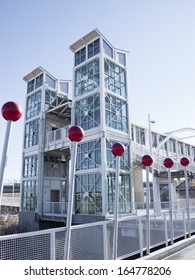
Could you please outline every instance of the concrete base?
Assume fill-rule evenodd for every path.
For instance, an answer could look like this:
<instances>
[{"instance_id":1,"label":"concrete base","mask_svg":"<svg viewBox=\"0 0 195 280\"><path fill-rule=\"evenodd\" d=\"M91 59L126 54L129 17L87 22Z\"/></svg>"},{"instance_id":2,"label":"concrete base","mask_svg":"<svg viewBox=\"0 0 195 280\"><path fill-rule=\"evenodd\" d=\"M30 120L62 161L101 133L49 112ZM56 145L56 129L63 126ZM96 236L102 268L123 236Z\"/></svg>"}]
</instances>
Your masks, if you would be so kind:
<instances>
[{"instance_id":1,"label":"concrete base","mask_svg":"<svg viewBox=\"0 0 195 280\"><path fill-rule=\"evenodd\" d=\"M35 212L27 211L20 211L19 214L19 228L20 232L27 232L39 230L39 224L36 219L36 215Z\"/></svg>"}]
</instances>

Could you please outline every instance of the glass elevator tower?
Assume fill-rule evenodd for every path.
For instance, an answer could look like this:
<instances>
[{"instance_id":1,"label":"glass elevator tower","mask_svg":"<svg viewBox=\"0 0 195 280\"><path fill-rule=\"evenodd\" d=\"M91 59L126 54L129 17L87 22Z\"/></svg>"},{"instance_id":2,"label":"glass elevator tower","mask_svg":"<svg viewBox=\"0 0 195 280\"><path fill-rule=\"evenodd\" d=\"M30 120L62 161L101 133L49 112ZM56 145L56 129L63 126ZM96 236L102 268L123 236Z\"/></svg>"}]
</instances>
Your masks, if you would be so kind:
<instances>
[{"instance_id":1,"label":"glass elevator tower","mask_svg":"<svg viewBox=\"0 0 195 280\"><path fill-rule=\"evenodd\" d=\"M58 80L41 67L36 68L24 77L27 84L25 122L24 120L24 144L22 160L22 167L21 190L20 225L31 230L38 229L44 221L51 222L66 222L69 181L69 165L71 150L71 144L67 136L68 128L72 125L81 126L85 132L85 136L82 141L78 143L75 182L74 207L73 223L83 223L103 220L112 216L115 191L115 184L116 162L111 150L114 142L121 142L125 147L125 153L121 159L119 187L119 211L122 216L132 212L131 201L131 168L130 145L129 97L127 83L127 52L114 48L99 31L95 29L71 45L70 49L74 54L73 81Z\"/></svg>"}]
</instances>

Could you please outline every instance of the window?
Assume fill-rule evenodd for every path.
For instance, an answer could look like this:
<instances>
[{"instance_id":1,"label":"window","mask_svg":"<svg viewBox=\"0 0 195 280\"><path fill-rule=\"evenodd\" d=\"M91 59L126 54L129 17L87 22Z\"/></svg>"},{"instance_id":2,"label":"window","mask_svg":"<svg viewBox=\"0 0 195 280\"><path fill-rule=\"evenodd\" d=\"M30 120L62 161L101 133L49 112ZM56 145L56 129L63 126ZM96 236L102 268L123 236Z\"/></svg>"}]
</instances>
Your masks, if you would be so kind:
<instances>
[{"instance_id":1,"label":"window","mask_svg":"<svg viewBox=\"0 0 195 280\"><path fill-rule=\"evenodd\" d=\"M100 52L100 48L99 39L96 40L88 45L88 59L94 56Z\"/></svg>"},{"instance_id":2,"label":"window","mask_svg":"<svg viewBox=\"0 0 195 280\"><path fill-rule=\"evenodd\" d=\"M172 155L176 154L176 141L174 139L170 139L169 141L170 145L170 152Z\"/></svg>"},{"instance_id":3,"label":"window","mask_svg":"<svg viewBox=\"0 0 195 280\"><path fill-rule=\"evenodd\" d=\"M86 48L85 47L83 48L77 52L75 54L75 66L76 66L81 63L85 61L86 59Z\"/></svg>"},{"instance_id":4,"label":"window","mask_svg":"<svg viewBox=\"0 0 195 280\"><path fill-rule=\"evenodd\" d=\"M97 140L84 143L78 145L77 154L76 170L80 170L89 169L100 167L101 163L101 140L99 139Z\"/></svg>"},{"instance_id":5,"label":"window","mask_svg":"<svg viewBox=\"0 0 195 280\"><path fill-rule=\"evenodd\" d=\"M126 66L126 57L124 53L117 52L118 58L118 62L123 65Z\"/></svg>"},{"instance_id":6,"label":"window","mask_svg":"<svg viewBox=\"0 0 195 280\"><path fill-rule=\"evenodd\" d=\"M118 208L119 213L129 213L131 210L131 198L130 191L131 187L130 180L130 175L126 174L120 174L119 179L119 210ZM109 173L107 177L108 192L108 207L107 211L109 214L113 214L114 212L115 191L115 173Z\"/></svg>"},{"instance_id":7,"label":"window","mask_svg":"<svg viewBox=\"0 0 195 280\"><path fill-rule=\"evenodd\" d=\"M180 155L184 155L184 144L182 142L178 142L178 147L179 153Z\"/></svg>"},{"instance_id":8,"label":"window","mask_svg":"<svg viewBox=\"0 0 195 280\"><path fill-rule=\"evenodd\" d=\"M127 107L127 102L118 98L112 96L108 94L107 94L105 98L105 102L106 110L105 112L106 116L106 125L115 129L126 132L128 131L128 126Z\"/></svg>"},{"instance_id":9,"label":"window","mask_svg":"<svg viewBox=\"0 0 195 280\"><path fill-rule=\"evenodd\" d=\"M117 65L106 59L105 58L104 65L104 73L105 87L109 90L115 92L115 93L124 97L126 97L127 93L126 92L126 74L125 69L122 68Z\"/></svg>"},{"instance_id":10,"label":"window","mask_svg":"<svg viewBox=\"0 0 195 280\"><path fill-rule=\"evenodd\" d=\"M45 93L45 109L47 110L49 108L52 103L54 108L55 105L53 104L56 98L56 92L54 92L50 90L46 90Z\"/></svg>"},{"instance_id":11,"label":"window","mask_svg":"<svg viewBox=\"0 0 195 280\"><path fill-rule=\"evenodd\" d=\"M23 182L22 195L22 210L25 211L35 211L35 210L37 206L37 181L35 180L28 180Z\"/></svg>"},{"instance_id":12,"label":"window","mask_svg":"<svg viewBox=\"0 0 195 280\"><path fill-rule=\"evenodd\" d=\"M61 82L59 83L60 89L60 91L66 93L68 93L69 89L69 85L68 82Z\"/></svg>"},{"instance_id":13,"label":"window","mask_svg":"<svg viewBox=\"0 0 195 280\"><path fill-rule=\"evenodd\" d=\"M24 147L27 148L31 147L35 145L38 145L39 141L39 121L37 118L36 120L26 123L25 128L25 138Z\"/></svg>"},{"instance_id":14,"label":"window","mask_svg":"<svg viewBox=\"0 0 195 280\"><path fill-rule=\"evenodd\" d=\"M55 79L51 78L50 76L46 74L46 84L48 84L48 86L55 89L55 83L56 83Z\"/></svg>"},{"instance_id":15,"label":"window","mask_svg":"<svg viewBox=\"0 0 195 280\"><path fill-rule=\"evenodd\" d=\"M157 147L157 134L152 132L151 134L152 138L152 147L155 148Z\"/></svg>"},{"instance_id":16,"label":"window","mask_svg":"<svg viewBox=\"0 0 195 280\"><path fill-rule=\"evenodd\" d=\"M80 175L76 175L75 178L75 213L80 214L101 214L102 210L102 199L101 174L97 173L91 173L93 174Z\"/></svg>"},{"instance_id":17,"label":"window","mask_svg":"<svg viewBox=\"0 0 195 280\"><path fill-rule=\"evenodd\" d=\"M38 172L38 162L37 155L32 155L34 156L29 156L24 158L23 165L23 176L24 178L29 177L33 177L37 176Z\"/></svg>"},{"instance_id":18,"label":"window","mask_svg":"<svg viewBox=\"0 0 195 280\"><path fill-rule=\"evenodd\" d=\"M35 87L35 80L34 79L30 81L29 81L27 85L27 94L33 91Z\"/></svg>"},{"instance_id":19,"label":"window","mask_svg":"<svg viewBox=\"0 0 195 280\"><path fill-rule=\"evenodd\" d=\"M188 156L190 156L191 152L190 145L185 144L185 149L187 157Z\"/></svg>"},{"instance_id":20,"label":"window","mask_svg":"<svg viewBox=\"0 0 195 280\"><path fill-rule=\"evenodd\" d=\"M78 96L86 93L92 91L99 86L99 60L97 59L93 61L76 70L75 73L75 95Z\"/></svg>"},{"instance_id":21,"label":"window","mask_svg":"<svg viewBox=\"0 0 195 280\"><path fill-rule=\"evenodd\" d=\"M136 143L143 145L145 145L145 130L141 128L137 127L136 127L135 131L136 137Z\"/></svg>"},{"instance_id":22,"label":"window","mask_svg":"<svg viewBox=\"0 0 195 280\"><path fill-rule=\"evenodd\" d=\"M87 98L85 98L79 101L75 102L75 124L80 126L85 130L93 128L99 126L100 122L100 97L99 93L97 94L95 94Z\"/></svg>"},{"instance_id":23,"label":"window","mask_svg":"<svg viewBox=\"0 0 195 280\"><path fill-rule=\"evenodd\" d=\"M113 50L105 40L103 40L103 47L106 54L112 58L113 58Z\"/></svg>"},{"instance_id":24,"label":"window","mask_svg":"<svg viewBox=\"0 0 195 280\"><path fill-rule=\"evenodd\" d=\"M37 78L36 76L35 85L35 89L36 89L41 86L43 85L43 74L39 75Z\"/></svg>"},{"instance_id":25,"label":"window","mask_svg":"<svg viewBox=\"0 0 195 280\"><path fill-rule=\"evenodd\" d=\"M28 119L39 115L41 108L41 91L40 91L33 93L34 94L28 96L27 98L26 113L26 119Z\"/></svg>"}]
</instances>

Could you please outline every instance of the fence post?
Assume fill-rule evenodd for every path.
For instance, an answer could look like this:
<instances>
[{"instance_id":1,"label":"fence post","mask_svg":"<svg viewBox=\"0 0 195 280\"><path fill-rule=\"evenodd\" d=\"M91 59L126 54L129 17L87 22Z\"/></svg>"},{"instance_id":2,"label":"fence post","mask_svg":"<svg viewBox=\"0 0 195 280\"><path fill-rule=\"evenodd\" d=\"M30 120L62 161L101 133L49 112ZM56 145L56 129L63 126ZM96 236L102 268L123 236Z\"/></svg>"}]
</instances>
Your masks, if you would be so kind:
<instances>
[{"instance_id":1,"label":"fence post","mask_svg":"<svg viewBox=\"0 0 195 280\"><path fill-rule=\"evenodd\" d=\"M103 224L103 248L104 252L103 250L104 258L104 260L107 260L108 259L108 255L107 240L107 224L105 221Z\"/></svg>"},{"instance_id":2,"label":"fence post","mask_svg":"<svg viewBox=\"0 0 195 280\"><path fill-rule=\"evenodd\" d=\"M53 229L50 233L50 260L55 260L55 232Z\"/></svg>"}]
</instances>

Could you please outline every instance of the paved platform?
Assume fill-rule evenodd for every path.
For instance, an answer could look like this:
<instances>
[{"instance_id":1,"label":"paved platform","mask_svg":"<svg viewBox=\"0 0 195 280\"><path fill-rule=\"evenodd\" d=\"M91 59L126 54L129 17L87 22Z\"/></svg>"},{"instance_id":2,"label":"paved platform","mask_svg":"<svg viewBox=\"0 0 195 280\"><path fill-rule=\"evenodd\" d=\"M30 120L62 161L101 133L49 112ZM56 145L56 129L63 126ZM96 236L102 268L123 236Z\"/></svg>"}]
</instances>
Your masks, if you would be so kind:
<instances>
[{"instance_id":1,"label":"paved platform","mask_svg":"<svg viewBox=\"0 0 195 280\"><path fill-rule=\"evenodd\" d=\"M191 245L173 254L166 258L164 259L167 260L195 260L195 244Z\"/></svg>"},{"instance_id":2,"label":"paved platform","mask_svg":"<svg viewBox=\"0 0 195 280\"><path fill-rule=\"evenodd\" d=\"M191 237L185 239L181 241L176 242L172 245L170 245L166 247L151 253L148 255L141 258L139 259L142 260L195 260L195 236L191 236Z\"/></svg>"}]
</instances>

